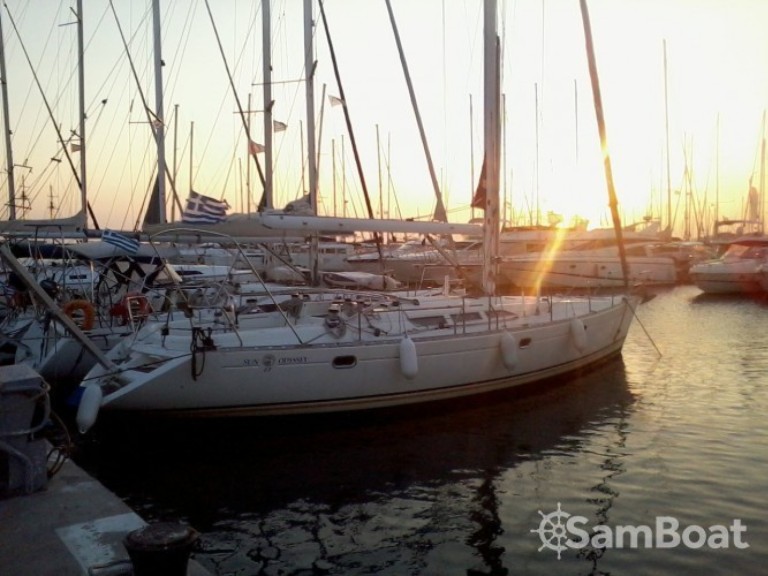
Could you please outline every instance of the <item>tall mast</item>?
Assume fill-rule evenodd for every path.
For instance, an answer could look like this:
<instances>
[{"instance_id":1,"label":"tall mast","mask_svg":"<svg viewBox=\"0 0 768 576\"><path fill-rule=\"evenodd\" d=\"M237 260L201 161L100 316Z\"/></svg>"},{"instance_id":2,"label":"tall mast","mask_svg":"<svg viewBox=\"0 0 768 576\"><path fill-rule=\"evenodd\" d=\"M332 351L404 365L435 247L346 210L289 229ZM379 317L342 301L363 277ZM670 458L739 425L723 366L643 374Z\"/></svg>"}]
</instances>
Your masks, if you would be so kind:
<instances>
[{"instance_id":1,"label":"tall mast","mask_svg":"<svg viewBox=\"0 0 768 576\"><path fill-rule=\"evenodd\" d=\"M78 63L79 117L80 155L80 170L81 184L80 188L81 196L81 209L85 215L87 207L86 168L86 159L87 155L86 151L85 104L85 89L84 56L83 17L82 0L77 0L77 29L78 51L79 58Z\"/></svg>"},{"instance_id":2,"label":"tall mast","mask_svg":"<svg viewBox=\"0 0 768 576\"><path fill-rule=\"evenodd\" d=\"M629 269L624 244L620 217L618 211L618 203L615 190L603 111L602 101L589 15L586 0L580 0L580 4L587 51L589 70L592 87L594 104L604 162L604 170L608 191L609 203L617 241L622 269L625 288L628 288L629 278Z\"/></svg>"},{"instance_id":3,"label":"tall mast","mask_svg":"<svg viewBox=\"0 0 768 576\"><path fill-rule=\"evenodd\" d=\"M60 125L56 121L51 107L49 103L28 53L22 41L21 48L24 54L25 59L30 67L35 83L38 88L46 110L52 123L57 136L57 140L61 145L61 150L67 161L78 187L83 189L83 184L78 170L75 166L68 146L62 134ZM87 202L83 199L84 204L80 211L75 216L60 220L58 224L77 229L83 229L87 224L87 215L89 212L95 227L98 230L98 224L94 214ZM21 39L18 29L9 11L10 22L21 42ZM26 221L23 226L27 229L31 225L36 225L30 221ZM45 225L50 224L50 220L45 218L45 221L34 221ZM6 230L13 229L13 225L9 228L6 222ZM81 49L80 62L82 65L82 51ZM81 21L78 14L78 24ZM81 118L84 118L84 114L81 114ZM21 203L24 204L24 198Z\"/></svg>"},{"instance_id":4,"label":"tall mast","mask_svg":"<svg viewBox=\"0 0 768 576\"><path fill-rule=\"evenodd\" d=\"M418 127L427 162L430 175L436 199L436 205L433 218L438 221L447 221L447 216L428 144L423 124L416 99L414 89L405 57L399 33L396 24L395 19L390 0L386 0L386 4L392 26L393 31L407 85L412 106L415 114Z\"/></svg>"},{"instance_id":5,"label":"tall mast","mask_svg":"<svg viewBox=\"0 0 768 576\"><path fill-rule=\"evenodd\" d=\"M378 177L379 199L379 217L384 219L384 205L383 198L384 196L382 182L381 153L379 125L377 124L375 125L376 131L376 141L377 157Z\"/></svg>"},{"instance_id":6,"label":"tall mast","mask_svg":"<svg viewBox=\"0 0 768 576\"><path fill-rule=\"evenodd\" d=\"M337 186L336 163L336 140L332 138L331 142L332 150L332 181L333 203L333 216L336 217L337 215Z\"/></svg>"},{"instance_id":7,"label":"tall mast","mask_svg":"<svg viewBox=\"0 0 768 576\"><path fill-rule=\"evenodd\" d=\"M189 138L190 142L189 165L189 193L191 194L194 188L194 126L194 120L190 124L190 134Z\"/></svg>"},{"instance_id":8,"label":"tall mast","mask_svg":"<svg viewBox=\"0 0 768 576\"><path fill-rule=\"evenodd\" d=\"M314 54L313 41L313 0L304 0L304 34L305 56L306 92L307 138L307 168L309 184L309 192L311 204L314 213L317 214L318 207L317 196L317 180L315 120L315 108L314 75L316 64L313 58Z\"/></svg>"},{"instance_id":9,"label":"tall mast","mask_svg":"<svg viewBox=\"0 0 768 576\"><path fill-rule=\"evenodd\" d=\"M178 191L177 184L178 169L177 160L178 129L178 112L179 104L174 104L174 120L173 143L173 165L172 176L174 191ZM173 201L171 204L171 222L175 221L175 213L176 205Z\"/></svg>"},{"instance_id":10,"label":"tall mast","mask_svg":"<svg viewBox=\"0 0 768 576\"><path fill-rule=\"evenodd\" d=\"M2 89L3 115L5 138L7 172L8 176L8 192L9 220L16 220L16 200L15 185L14 164L12 150L10 119L7 83L7 75L4 44L4 38L2 30L2 19L0 13L0 85Z\"/></svg>"},{"instance_id":11,"label":"tall mast","mask_svg":"<svg viewBox=\"0 0 768 576\"><path fill-rule=\"evenodd\" d=\"M475 177L474 148L474 128L472 95L470 93L469 98L469 105L470 151L470 198L472 198L474 194L473 188L476 182ZM474 219L475 215L475 207L471 202L471 219Z\"/></svg>"},{"instance_id":12,"label":"tall mast","mask_svg":"<svg viewBox=\"0 0 768 576\"><path fill-rule=\"evenodd\" d=\"M156 100L154 129L157 147L158 161L157 182L158 220L161 224L166 222L165 180L166 174L165 147L165 124L163 96L162 66L160 14L159 0L153 0L153 26L155 81L155 94Z\"/></svg>"},{"instance_id":13,"label":"tall mast","mask_svg":"<svg viewBox=\"0 0 768 576\"><path fill-rule=\"evenodd\" d=\"M485 175L484 237L483 288L487 295L495 294L498 262L497 261L499 237L499 164L500 133L499 110L500 103L499 44L497 29L497 0L484 0L484 107Z\"/></svg>"},{"instance_id":14,"label":"tall mast","mask_svg":"<svg viewBox=\"0 0 768 576\"><path fill-rule=\"evenodd\" d=\"M264 124L265 157L264 204L264 208L269 209L274 208L273 189L273 153L272 146L273 124L272 109L273 103L272 96L271 57L271 0L265 0L262 4L263 13L262 18L263 28L262 32L263 54L263 78Z\"/></svg>"},{"instance_id":15,"label":"tall mast","mask_svg":"<svg viewBox=\"0 0 768 576\"><path fill-rule=\"evenodd\" d=\"M540 209L539 204L540 178L539 135L539 110L538 87L537 83L534 83L535 109L535 117L536 121L535 128L535 197L535 223L537 227L540 223L539 216Z\"/></svg>"},{"instance_id":16,"label":"tall mast","mask_svg":"<svg viewBox=\"0 0 768 576\"><path fill-rule=\"evenodd\" d=\"M764 110L763 112L761 138L761 157L760 180L760 208L761 212L760 217L760 232L761 234L765 232L765 201L766 153L766 138L765 134L766 130L766 111Z\"/></svg>"},{"instance_id":17,"label":"tall mast","mask_svg":"<svg viewBox=\"0 0 768 576\"><path fill-rule=\"evenodd\" d=\"M717 223L719 216L719 203L720 181L720 113L717 114L716 135L716 194L714 212L714 224Z\"/></svg>"},{"instance_id":18,"label":"tall mast","mask_svg":"<svg viewBox=\"0 0 768 576\"><path fill-rule=\"evenodd\" d=\"M669 121L668 98L667 69L667 60L666 41L664 38L663 43L664 86L665 118L666 162L667 190L667 213L669 233L672 236L672 196L671 185L670 162L669 139Z\"/></svg>"}]
</instances>

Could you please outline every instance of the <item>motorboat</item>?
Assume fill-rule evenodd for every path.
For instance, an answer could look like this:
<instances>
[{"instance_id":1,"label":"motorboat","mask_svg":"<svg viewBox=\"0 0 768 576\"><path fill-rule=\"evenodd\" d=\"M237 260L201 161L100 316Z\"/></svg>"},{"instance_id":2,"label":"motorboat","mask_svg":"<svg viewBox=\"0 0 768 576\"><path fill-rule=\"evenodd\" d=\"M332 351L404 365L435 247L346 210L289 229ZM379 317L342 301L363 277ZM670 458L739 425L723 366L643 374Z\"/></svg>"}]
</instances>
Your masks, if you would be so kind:
<instances>
[{"instance_id":1,"label":"motorboat","mask_svg":"<svg viewBox=\"0 0 768 576\"><path fill-rule=\"evenodd\" d=\"M716 259L694 265L690 269L689 274L692 282L705 293L712 294L754 294L762 291L763 273L764 266L768 263L768 237L761 235L739 237L731 241L722 256Z\"/></svg>"}]
</instances>

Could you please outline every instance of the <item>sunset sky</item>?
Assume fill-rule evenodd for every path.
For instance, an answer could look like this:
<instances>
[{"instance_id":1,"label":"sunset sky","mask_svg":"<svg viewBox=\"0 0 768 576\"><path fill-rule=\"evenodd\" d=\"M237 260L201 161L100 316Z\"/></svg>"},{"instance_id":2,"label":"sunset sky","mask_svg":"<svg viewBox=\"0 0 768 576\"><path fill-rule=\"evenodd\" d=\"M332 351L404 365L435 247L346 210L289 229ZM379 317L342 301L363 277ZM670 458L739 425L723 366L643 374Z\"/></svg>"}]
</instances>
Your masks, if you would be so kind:
<instances>
[{"instance_id":1,"label":"sunset sky","mask_svg":"<svg viewBox=\"0 0 768 576\"><path fill-rule=\"evenodd\" d=\"M699 215L690 222L711 225L716 203L720 217L742 218L750 180L760 189L764 112L768 104L768 2L761 0L589 0L589 6L615 183L625 224L651 216L667 223L668 164L676 233L684 233L684 198L691 198ZM499 0L499 30L503 45L503 90L505 107L503 181L507 220L518 224L547 223L547 212L589 219L591 227L608 225L607 199L578 0ZM324 0L346 100L377 217L428 217L434 208L434 194L384 0ZM51 199L63 217L77 211L79 194L31 70L35 72L65 139L78 127L75 0L7 0L2 15L17 197L23 190L31 206L26 218L48 217ZM482 158L482 0L391 0L443 197L452 221L468 221L468 208ZM189 189L226 200L239 212L247 195L247 143L204 0L161 1L167 162L177 173L177 188L183 204ZM139 219L156 167L156 151L109 0L84 1L88 195L101 227L133 229ZM274 135L275 204L278 208L302 194L302 156L306 134L302 0L272 2L273 115L288 128ZM315 2L316 102L320 156L320 212L364 216L364 203L341 107L321 103L321 96L339 96L318 6ZM209 2L241 103L262 111L262 5L249 0L216 0ZM112 0L149 107L155 108L150 1ZM263 115L252 114L252 140L263 142ZM669 138L665 134L664 48L666 42ZM251 210L262 194L255 170L251 169ZM1 194L7 203L7 176L4 171Z\"/></svg>"}]
</instances>

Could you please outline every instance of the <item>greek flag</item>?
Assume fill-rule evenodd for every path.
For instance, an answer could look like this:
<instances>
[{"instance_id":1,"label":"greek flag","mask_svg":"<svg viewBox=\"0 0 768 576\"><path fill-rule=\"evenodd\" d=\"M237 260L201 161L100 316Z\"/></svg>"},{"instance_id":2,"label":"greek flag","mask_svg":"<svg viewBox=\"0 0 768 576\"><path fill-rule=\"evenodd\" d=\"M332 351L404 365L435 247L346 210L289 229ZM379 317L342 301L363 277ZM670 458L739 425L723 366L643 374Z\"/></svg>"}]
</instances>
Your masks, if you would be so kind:
<instances>
[{"instance_id":1,"label":"greek flag","mask_svg":"<svg viewBox=\"0 0 768 576\"><path fill-rule=\"evenodd\" d=\"M102 240L107 243L115 246L125 251L130 254L137 254L140 244L140 242L136 239L107 229L102 232Z\"/></svg>"},{"instance_id":2,"label":"greek flag","mask_svg":"<svg viewBox=\"0 0 768 576\"><path fill-rule=\"evenodd\" d=\"M229 207L228 202L219 200L191 191L181 218L184 223L195 224L212 224L226 220L226 211Z\"/></svg>"}]
</instances>

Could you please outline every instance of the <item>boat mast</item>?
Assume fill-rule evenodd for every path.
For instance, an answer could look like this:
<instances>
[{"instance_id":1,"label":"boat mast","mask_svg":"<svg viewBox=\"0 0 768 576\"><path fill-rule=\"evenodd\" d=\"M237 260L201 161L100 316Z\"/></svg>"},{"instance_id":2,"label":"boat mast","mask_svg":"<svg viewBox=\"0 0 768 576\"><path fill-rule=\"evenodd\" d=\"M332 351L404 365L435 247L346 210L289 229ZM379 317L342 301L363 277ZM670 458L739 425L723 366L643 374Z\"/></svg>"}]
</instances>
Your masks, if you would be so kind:
<instances>
[{"instance_id":1,"label":"boat mast","mask_svg":"<svg viewBox=\"0 0 768 576\"><path fill-rule=\"evenodd\" d=\"M612 173L612 168L607 140L606 128L604 119L602 101L591 30L591 25L586 0L580 0L580 4L586 44L590 76L593 92L593 97L600 140L604 161L604 170L608 189L609 201L621 263L625 288L628 288L629 278L629 271L623 239L621 222L618 210L618 205Z\"/></svg>"},{"instance_id":2,"label":"boat mast","mask_svg":"<svg viewBox=\"0 0 768 576\"><path fill-rule=\"evenodd\" d=\"M672 230L673 225L672 216L672 198L671 185L670 162L669 137L669 121L668 98L667 63L666 38L663 41L663 57L664 79L664 98L665 106L666 162L667 190L667 211L669 234L671 238Z\"/></svg>"},{"instance_id":3,"label":"boat mast","mask_svg":"<svg viewBox=\"0 0 768 576\"><path fill-rule=\"evenodd\" d=\"M428 144L423 124L416 99L415 93L408 67L399 33L391 4L391 0L386 0L386 4L403 70L411 102L416 118L421 140L423 146L436 199L436 205L433 218L438 221L447 221L447 216Z\"/></svg>"},{"instance_id":4,"label":"boat mast","mask_svg":"<svg viewBox=\"0 0 768 576\"><path fill-rule=\"evenodd\" d=\"M272 142L273 126L272 109L273 105L272 94L271 59L271 0L265 0L262 4L262 12L263 76L264 131L265 147L265 171L264 186L263 209L270 209L274 207L273 188L273 157Z\"/></svg>"},{"instance_id":5,"label":"boat mast","mask_svg":"<svg viewBox=\"0 0 768 576\"><path fill-rule=\"evenodd\" d=\"M82 0L77 0L77 35L79 59L78 64L79 115L80 159L80 166L81 184L80 188L81 196L81 208L84 214L87 208L86 167L86 135L85 120L86 116L85 111L85 89L84 56L83 17Z\"/></svg>"},{"instance_id":6,"label":"boat mast","mask_svg":"<svg viewBox=\"0 0 768 576\"><path fill-rule=\"evenodd\" d=\"M718 223L719 213L719 204L720 182L720 113L717 114L716 135L716 195L714 211L714 224ZM706 230L706 235L708 235L709 229Z\"/></svg>"},{"instance_id":7,"label":"boat mast","mask_svg":"<svg viewBox=\"0 0 768 576\"><path fill-rule=\"evenodd\" d=\"M313 58L314 53L313 42L313 0L304 0L304 40L305 50L306 98L307 132L307 167L310 199L313 212L317 215L317 181L315 119L315 105L314 74L316 67L316 63Z\"/></svg>"},{"instance_id":8,"label":"boat mast","mask_svg":"<svg viewBox=\"0 0 768 576\"><path fill-rule=\"evenodd\" d=\"M760 180L760 207L761 211L760 218L760 232L762 235L765 231L765 182L766 160L766 139L765 135L766 127L766 111L764 110L763 112L761 138L761 157Z\"/></svg>"},{"instance_id":9,"label":"boat mast","mask_svg":"<svg viewBox=\"0 0 768 576\"><path fill-rule=\"evenodd\" d=\"M314 60L313 31L313 11L312 0L304 0L304 38L305 56L304 63L306 79L306 104L307 126L307 168L309 184L309 195L311 210L314 215L318 215L317 166L315 124L315 110L314 73L317 65ZM319 285L319 255L318 236L315 232L311 237L309 247L311 284L315 286Z\"/></svg>"},{"instance_id":10,"label":"boat mast","mask_svg":"<svg viewBox=\"0 0 768 576\"><path fill-rule=\"evenodd\" d=\"M165 188L166 167L165 154L165 125L163 97L161 39L159 0L153 0L153 28L154 50L155 86L156 107L154 120L158 159L157 184L157 214L158 222L163 223L167 221L166 215Z\"/></svg>"},{"instance_id":11,"label":"boat mast","mask_svg":"<svg viewBox=\"0 0 768 576\"><path fill-rule=\"evenodd\" d=\"M324 8L323 0L318 0L322 20L338 90L347 129L352 147L353 155L365 202L367 213L370 219L374 219L374 214L369 192L364 173L357 143L352 126L348 104L341 80L338 63L333 42L331 36L326 14ZM381 238L378 232L374 232L374 238L381 263L384 260L381 245ZM342 141L342 161L344 164L344 146ZM346 176L343 175L344 189ZM346 203L345 205L345 217L346 215Z\"/></svg>"},{"instance_id":12,"label":"boat mast","mask_svg":"<svg viewBox=\"0 0 768 576\"><path fill-rule=\"evenodd\" d=\"M473 186L474 187L476 182L475 177L474 146L474 131L473 108L472 93L469 96L469 118L470 140L470 206L471 208L470 219L474 221L475 213L475 207L471 201L474 194Z\"/></svg>"},{"instance_id":13,"label":"boat mast","mask_svg":"<svg viewBox=\"0 0 768 576\"><path fill-rule=\"evenodd\" d=\"M243 109L224 51L219 33L214 20L209 1L205 0L206 7L219 50L237 107L246 136L249 153L256 167L259 178L264 190L262 197L258 205L258 211L262 211L267 206L271 207L272 203L271 194L271 180L269 187L270 192L268 196L266 178L255 149L252 145L250 119L251 110L249 102L247 112ZM265 156L267 160L267 165L271 167L271 137L272 133L271 112L268 127L265 133ZM269 11L268 1L265 5L265 10ZM268 172L271 178L271 168ZM271 97L271 86L270 88L270 99Z\"/></svg>"},{"instance_id":14,"label":"boat mast","mask_svg":"<svg viewBox=\"0 0 768 576\"><path fill-rule=\"evenodd\" d=\"M499 67L500 49L497 28L497 0L484 0L484 135L485 147L484 169L485 202L484 209L483 290L489 296L495 294L498 263L497 259L499 239L499 160L500 125L499 118L500 94L500 76Z\"/></svg>"},{"instance_id":15,"label":"boat mast","mask_svg":"<svg viewBox=\"0 0 768 576\"><path fill-rule=\"evenodd\" d=\"M3 112L4 129L5 134L6 160L8 179L9 213L9 220L16 220L16 204L15 181L11 134L9 106L7 84L7 75L4 42L4 38L2 28L2 18L0 12L0 86L2 90Z\"/></svg>"}]
</instances>

